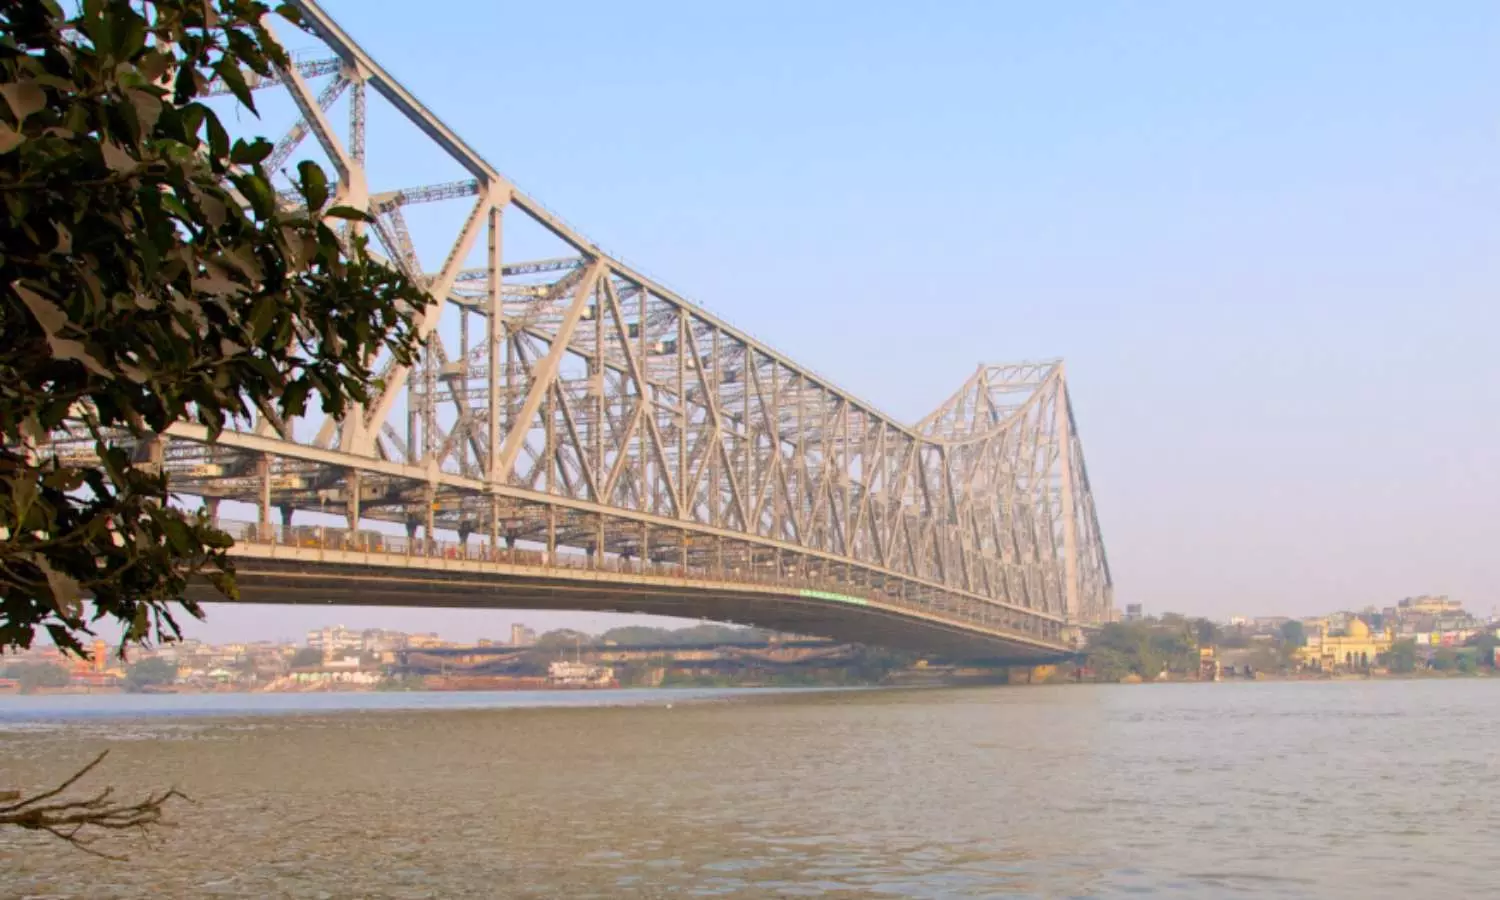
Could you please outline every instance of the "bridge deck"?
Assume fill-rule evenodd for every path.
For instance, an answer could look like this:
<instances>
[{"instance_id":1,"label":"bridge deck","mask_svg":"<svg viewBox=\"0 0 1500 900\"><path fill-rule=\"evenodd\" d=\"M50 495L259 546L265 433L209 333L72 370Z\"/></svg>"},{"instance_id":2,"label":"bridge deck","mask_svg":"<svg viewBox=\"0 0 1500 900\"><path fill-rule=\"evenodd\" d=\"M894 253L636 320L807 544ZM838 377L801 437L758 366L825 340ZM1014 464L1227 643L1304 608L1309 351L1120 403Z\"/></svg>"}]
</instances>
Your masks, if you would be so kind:
<instances>
[{"instance_id":1,"label":"bridge deck","mask_svg":"<svg viewBox=\"0 0 1500 900\"><path fill-rule=\"evenodd\" d=\"M989 620L988 610L951 607L883 595L851 595L851 586L800 579L687 570L678 566L609 559L595 567L588 557L562 558L550 565L542 554L444 542L409 544L398 549L340 548L331 541L256 539L242 527L234 550L242 601L268 603L562 610L635 613L709 619L854 642L905 648L960 659L1041 660L1070 653L1073 644L1058 630L1033 635ZM193 592L204 601L223 599L205 584Z\"/></svg>"}]
</instances>

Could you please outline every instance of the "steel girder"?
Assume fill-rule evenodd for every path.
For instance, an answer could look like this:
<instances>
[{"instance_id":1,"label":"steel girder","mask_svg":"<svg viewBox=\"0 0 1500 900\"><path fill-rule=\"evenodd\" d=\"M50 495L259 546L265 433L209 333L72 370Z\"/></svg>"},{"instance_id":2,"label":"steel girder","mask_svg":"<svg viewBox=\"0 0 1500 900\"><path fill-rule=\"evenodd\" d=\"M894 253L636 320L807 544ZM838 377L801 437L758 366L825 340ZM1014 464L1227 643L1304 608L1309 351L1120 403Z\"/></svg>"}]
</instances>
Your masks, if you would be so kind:
<instances>
[{"instance_id":1,"label":"steel girder","mask_svg":"<svg viewBox=\"0 0 1500 900\"><path fill-rule=\"evenodd\" d=\"M347 515L352 526L383 520L436 530L605 559L669 560L696 567L844 578L864 591L920 597L933 604L978 604L1008 626L1032 634L1060 635L1063 625L1106 621L1112 607L1110 577L1061 362L984 366L936 411L912 427L895 420L604 252L511 183L424 107L310 0L294 0L309 31L329 46L330 58L302 62L253 87L289 91L299 118L276 147L280 164L310 135L338 172L334 203L368 210L381 257L426 284L430 299L419 328L426 347L417 366L385 366L381 394L340 421L285 423L267 416L209 446L201 429L180 425L159 448L178 492L254 504L264 523L278 507L287 523L296 509ZM366 89L373 89L470 177L430 186L371 190L365 166ZM437 269L423 268L401 210L413 204L444 201L471 204ZM515 216L530 221L569 248L563 256L532 261L503 259L504 224ZM326 113L349 90L348 127L336 128ZM89 452L64 436L56 449L64 454ZM317 95L306 81L331 78Z\"/></svg>"}]
</instances>

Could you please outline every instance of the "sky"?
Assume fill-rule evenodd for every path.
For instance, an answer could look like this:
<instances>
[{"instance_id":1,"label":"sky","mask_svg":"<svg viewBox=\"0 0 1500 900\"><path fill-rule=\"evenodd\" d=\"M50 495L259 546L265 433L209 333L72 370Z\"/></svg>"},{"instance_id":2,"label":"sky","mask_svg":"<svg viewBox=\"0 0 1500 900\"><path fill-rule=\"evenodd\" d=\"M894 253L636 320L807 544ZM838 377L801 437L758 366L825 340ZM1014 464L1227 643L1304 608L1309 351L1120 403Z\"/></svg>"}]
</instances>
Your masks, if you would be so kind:
<instances>
[{"instance_id":1,"label":"sky","mask_svg":"<svg viewBox=\"0 0 1500 900\"><path fill-rule=\"evenodd\" d=\"M422 16L391 0L325 0L324 7L390 72L499 170L610 251L900 419L919 419L985 361L1064 357L1119 602L1209 616L1313 613L1445 592L1484 614L1500 605L1500 44L1500 5L1488 2L1028 3L883 3L427 3ZM208 638L294 636L323 621L437 631L457 638L504 634L510 623L599 627L599 615L215 607L196 633ZM446 180L422 167L415 137L379 139L372 128L370 163L415 184Z\"/></svg>"}]
</instances>

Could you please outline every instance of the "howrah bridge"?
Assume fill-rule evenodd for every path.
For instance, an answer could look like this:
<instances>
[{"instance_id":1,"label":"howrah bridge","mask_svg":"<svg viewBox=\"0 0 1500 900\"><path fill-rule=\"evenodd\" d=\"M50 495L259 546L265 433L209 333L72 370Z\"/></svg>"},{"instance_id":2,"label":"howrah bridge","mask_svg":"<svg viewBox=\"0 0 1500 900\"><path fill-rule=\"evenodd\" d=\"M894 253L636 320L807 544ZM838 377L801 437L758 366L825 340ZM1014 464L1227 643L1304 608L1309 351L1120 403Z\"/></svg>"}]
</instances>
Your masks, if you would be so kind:
<instances>
[{"instance_id":1,"label":"howrah bridge","mask_svg":"<svg viewBox=\"0 0 1500 900\"><path fill-rule=\"evenodd\" d=\"M420 324L424 348L414 366L385 364L379 396L343 417L284 421L270 410L211 441L204 427L180 423L139 451L168 468L174 493L199 497L237 541L233 551L243 601L613 611L711 619L967 659L1045 661L1074 652L1085 629L1112 617L1112 583L1062 362L982 365L927 417L902 423L598 247L506 178L415 98L313 1L296 0L306 31L327 48L295 55L292 67L250 84L261 95L282 95L287 127L266 166L275 172L300 152L337 173L333 203L368 210L367 234L380 258L425 285L430 301ZM422 258L407 219L419 218L443 256L435 267ZM53 448L61 454L90 454L92 444L63 434ZM380 159L389 133L408 132L398 159ZM385 172L423 172L418 185L385 183ZM278 109L258 99L265 125Z\"/></svg>"}]
</instances>

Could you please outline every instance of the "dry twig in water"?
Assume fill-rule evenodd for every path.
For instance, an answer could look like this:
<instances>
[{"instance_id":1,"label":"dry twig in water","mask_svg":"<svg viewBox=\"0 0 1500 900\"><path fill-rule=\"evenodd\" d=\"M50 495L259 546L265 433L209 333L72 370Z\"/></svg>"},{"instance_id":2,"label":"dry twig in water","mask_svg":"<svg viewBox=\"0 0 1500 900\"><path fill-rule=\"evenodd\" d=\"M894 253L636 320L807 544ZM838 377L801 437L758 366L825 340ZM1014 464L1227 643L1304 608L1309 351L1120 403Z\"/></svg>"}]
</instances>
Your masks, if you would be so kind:
<instances>
[{"instance_id":1,"label":"dry twig in water","mask_svg":"<svg viewBox=\"0 0 1500 900\"><path fill-rule=\"evenodd\" d=\"M147 837L152 827L169 825L163 819L163 807L174 798L189 799L174 788L151 794L137 803L124 804L111 800L114 788L108 787L86 799L60 799L61 795L97 767L108 754L107 750L55 788L27 797L16 791L0 792L0 827L11 826L49 833L91 854L114 860L125 858L101 852L92 846L102 835L90 833L88 829L111 831L134 830Z\"/></svg>"}]
</instances>

